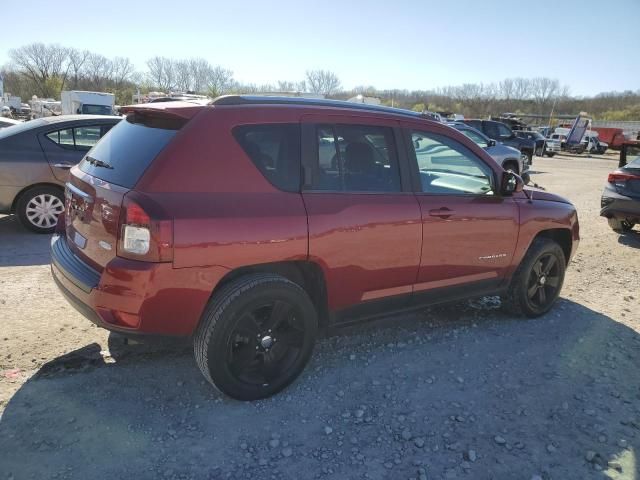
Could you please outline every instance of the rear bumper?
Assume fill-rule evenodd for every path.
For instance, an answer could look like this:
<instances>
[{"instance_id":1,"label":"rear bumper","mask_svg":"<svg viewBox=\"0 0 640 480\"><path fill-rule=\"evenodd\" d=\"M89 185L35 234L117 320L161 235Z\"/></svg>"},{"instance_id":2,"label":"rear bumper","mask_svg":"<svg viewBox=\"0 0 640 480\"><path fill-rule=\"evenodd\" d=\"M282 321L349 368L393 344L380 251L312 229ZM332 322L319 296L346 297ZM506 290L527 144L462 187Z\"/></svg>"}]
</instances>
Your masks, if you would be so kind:
<instances>
[{"instance_id":1,"label":"rear bumper","mask_svg":"<svg viewBox=\"0 0 640 480\"><path fill-rule=\"evenodd\" d=\"M56 284L69 303L85 317L100 327L127 334L141 334L187 336L193 333L215 286L228 270L221 267L206 267L174 269L170 263L154 263L135 261L116 257L106 265L102 272L95 271L71 251L64 236L54 235L51 242L52 274Z\"/></svg>"},{"instance_id":2,"label":"rear bumper","mask_svg":"<svg viewBox=\"0 0 640 480\"><path fill-rule=\"evenodd\" d=\"M622 220L626 219L635 222L640 222L640 199L634 199L620 194L606 187L601 199L601 208L600 215L609 218L616 218Z\"/></svg>"}]
</instances>

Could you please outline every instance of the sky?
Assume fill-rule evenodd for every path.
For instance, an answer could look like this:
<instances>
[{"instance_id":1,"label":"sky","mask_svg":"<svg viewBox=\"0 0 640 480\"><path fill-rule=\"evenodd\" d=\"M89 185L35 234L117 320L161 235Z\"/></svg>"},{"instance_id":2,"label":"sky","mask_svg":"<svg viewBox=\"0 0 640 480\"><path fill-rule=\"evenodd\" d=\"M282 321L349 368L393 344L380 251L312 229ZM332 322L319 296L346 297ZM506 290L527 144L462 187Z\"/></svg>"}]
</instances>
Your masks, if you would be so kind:
<instances>
[{"instance_id":1,"label":"sky","mask_svg":"<svg viewBox=\"0 0 640 480\"><path fill-rule=\"evenodd\" d=\"M302 80L307 69L329 69L337 74L344 88L370 84L379 89L429 89L466 83L492 83L506 78L543 76L558 79L575 96L588 96L604 91L640 90L639 38L637 23L640 13L640 0L582 1L456 0L278 1L148 0L66 1L52 3L48 0L0 0L3 27L0 44L0 66L9 62L9 50L33 42L53 43L93 51L109 57L128 56L142 72L147 59L156 55L177 58L200 57L234 71L234 78L242 83L266 84L284 80Z\"/></svg>"}]
</instances>

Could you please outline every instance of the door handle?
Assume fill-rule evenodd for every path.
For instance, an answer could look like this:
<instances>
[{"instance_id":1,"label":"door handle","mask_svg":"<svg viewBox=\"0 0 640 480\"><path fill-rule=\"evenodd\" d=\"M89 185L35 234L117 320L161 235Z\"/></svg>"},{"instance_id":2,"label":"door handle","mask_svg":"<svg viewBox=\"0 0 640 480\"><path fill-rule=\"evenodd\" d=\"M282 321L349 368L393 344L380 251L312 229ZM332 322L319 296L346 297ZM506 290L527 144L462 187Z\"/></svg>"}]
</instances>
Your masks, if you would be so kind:
<instances>
[{"instance_id":1,"label":"door handle","mask_svg":"<svg viewBox=\"0 0 640 480\"><path fill-rule=\"evenodd\" d=\"M52 166L57 168L70 169L73 167L73 164L59 163L55 163L57 164L53 164Z\"/></svg>"},{"instance_id":2,"label":"door handle","mask_svg":"<svg viewBox=\"0 0 640 480\"><path fill-rule=\"evenodd\" d=\"M442 208L430 210L429 213L430 216L438 217L446 219L455 214L455 211L452 210L446 207L440 207Z\"/></svg>"}]
</instances>

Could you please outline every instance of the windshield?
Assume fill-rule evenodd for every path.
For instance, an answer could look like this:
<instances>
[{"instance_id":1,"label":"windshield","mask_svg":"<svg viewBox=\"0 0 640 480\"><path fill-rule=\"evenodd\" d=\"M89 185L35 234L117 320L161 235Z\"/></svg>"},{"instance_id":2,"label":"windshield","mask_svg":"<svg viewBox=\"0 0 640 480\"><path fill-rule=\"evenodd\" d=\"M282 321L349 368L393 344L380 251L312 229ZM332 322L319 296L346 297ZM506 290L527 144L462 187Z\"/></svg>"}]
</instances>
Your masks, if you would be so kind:
<instances>
[{"instance_id":1,"label":"windshield","mask_svg":"<svg viewBox=\"0 0 640 480\"><path fill-rule=\"evenodd\" d=\"M82 107L82 114L103 115L112 115L112 107L105 105L94 105L84 104Z\"/></svg>"}]
</instances>

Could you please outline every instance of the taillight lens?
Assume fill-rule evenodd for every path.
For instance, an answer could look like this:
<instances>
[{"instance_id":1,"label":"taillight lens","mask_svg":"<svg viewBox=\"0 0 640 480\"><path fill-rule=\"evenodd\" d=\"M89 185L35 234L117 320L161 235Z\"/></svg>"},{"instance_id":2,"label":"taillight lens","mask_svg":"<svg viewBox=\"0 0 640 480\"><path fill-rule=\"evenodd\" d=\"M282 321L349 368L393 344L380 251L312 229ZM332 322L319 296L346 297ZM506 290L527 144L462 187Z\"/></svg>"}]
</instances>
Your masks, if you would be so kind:
<instances>
[{"instance_id":1,"label":"taillight lens","mask_svg":"<svg viewBox=\"0 0 640 480\"><path fill-rule=\"evenodd\" d=\"M619 188L626 188L626 182L630 180L640 180L640 176L627 173L620 171L615 171L610 173L608 177L608 182L614 185Z\"/></svg>"},{"instance_id":2,"label":"taillight lens","mask_svg":"<svg viewBox=\"0 0 640 480\"><path fill-rule=\"evenodd\" d=\"M169 262L173 260L173 222L162 214L159 208L148 199L136 198L140 196L127 194L124 198L120 218L120 223L117 254L122 257L138 260L154 262Z\"/></svg>"}]
</instances>

